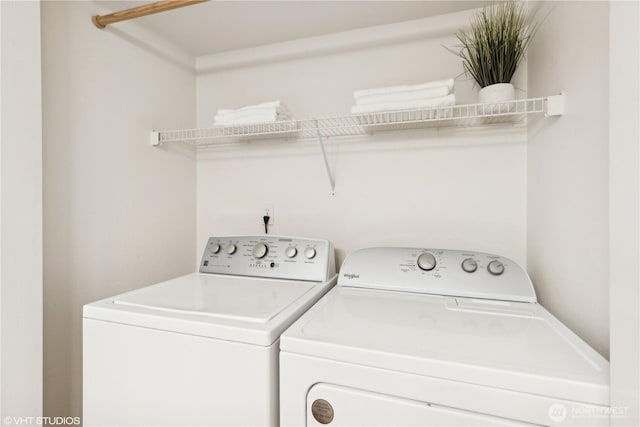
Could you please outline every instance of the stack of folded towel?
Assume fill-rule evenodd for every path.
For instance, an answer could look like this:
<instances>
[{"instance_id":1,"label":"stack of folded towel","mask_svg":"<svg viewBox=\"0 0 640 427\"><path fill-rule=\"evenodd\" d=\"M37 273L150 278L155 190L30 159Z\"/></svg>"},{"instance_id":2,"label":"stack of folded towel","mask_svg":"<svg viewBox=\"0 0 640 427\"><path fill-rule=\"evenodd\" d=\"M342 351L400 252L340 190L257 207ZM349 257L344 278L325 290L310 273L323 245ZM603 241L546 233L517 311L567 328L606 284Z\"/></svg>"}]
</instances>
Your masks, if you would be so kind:
<instances>
[{"instance_id":1,"label":"stack of folded towel","mask_svg":"<svg viewBox=\"0 0 640 427\"><path fill-rule=\"evenodd\" d=\"M453 95L454 79L443 80L414 85L406 85L354 91L354 97L356 104L351 109L351 114L358 114L388 111L393 111L448 106L455 105L455 95Z\"/></svg>"},{"instance_id":2,"label":"stack of folded towel","mask_svg":"<svg viewBox=\"0 0 640 427\"><path fill-rule=\"evenodd\" d=\"M218 126L239 125L255 123L268 123L291 119L291 114L284 104L279 101L273 101L244 107L237 109L219 109L214 119L214 126Z\"/></svg>"}]
</instances>

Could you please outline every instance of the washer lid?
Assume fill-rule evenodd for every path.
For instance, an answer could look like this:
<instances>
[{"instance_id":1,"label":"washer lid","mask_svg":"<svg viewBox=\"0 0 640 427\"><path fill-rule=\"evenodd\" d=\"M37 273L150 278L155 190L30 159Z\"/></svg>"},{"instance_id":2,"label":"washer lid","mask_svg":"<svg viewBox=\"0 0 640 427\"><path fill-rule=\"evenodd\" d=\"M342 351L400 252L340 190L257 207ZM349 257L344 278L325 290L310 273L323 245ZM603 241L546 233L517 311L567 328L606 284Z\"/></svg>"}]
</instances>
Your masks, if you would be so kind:
<instances>
[{"instance_id":1,"label":"washer lid","mask_svg":"<svg viewBox=\"0 0 640 427\"><path fill-rule=\"evenodd\" d=\"M262 345L271 345L283 330L293 322L301 312L318 299L336 281L319 283L302 281L262 279L195 273L89 304L84 307L84 317L164 330Z\"/></svg>"},{"instance_id":2,"label":"washer lid","mask_svg":"<svg viewBox=\"0 0 640 427\"><path fill-rule=\"evenodd\" d=\"M272 319L287 306L313 288L313 283L276 280L245 280L233 277L222 279L218 276L192 275L187 279L166 282L114 297L113 304L155 310L162 312L202 316L219 319L228 319L248 322L265 323Z\"/></svg>"},{"instance_id":3,"label":"washer lid","mask_svg":"<svg viewBox=\"0 0 640 427\"><path fill-rule=\"evenodd\" d=\"M608 362L538 304L416 294L401 292L342 287L337 286L283 334L280 345L283 351L418 374L602 405L608 404L609 390Z\"/></svg>"}]
</instances>

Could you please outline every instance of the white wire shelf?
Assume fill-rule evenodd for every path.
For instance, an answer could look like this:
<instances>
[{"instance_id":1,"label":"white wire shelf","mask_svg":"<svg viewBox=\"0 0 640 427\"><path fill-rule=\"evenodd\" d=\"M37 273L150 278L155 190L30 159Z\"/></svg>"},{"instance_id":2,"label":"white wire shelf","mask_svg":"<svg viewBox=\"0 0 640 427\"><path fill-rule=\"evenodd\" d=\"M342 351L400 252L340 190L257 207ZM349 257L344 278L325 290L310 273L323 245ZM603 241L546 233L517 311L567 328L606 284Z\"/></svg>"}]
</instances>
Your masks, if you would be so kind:
<instances>
[{"instance_id":1,"label":"white wire shelf","mask_svg":"<svg viewBox=\"0 0 640 427\"><path fill-rule=\"evenodd\" d=\"M490 104L471 104L408 110L337 116L245 125L217 126L209 128L153 131L151 135L152 146L167 143L188 143L197 146L210 146L231 144L241 142L274 138L294 138L298 139L364 135L381 131L449 127L474 127L504 123L509 124L523 123L529 115L540 114L547 116L556 116L564 114L564 94L552 96L517 100Z\"/></svg>"},{"instance_id":2,"label":"white wire shelf","mask_svg":"<svg viewBox=\"0 0 640 427\"><path fill-rule=\"evenodd\" d=\"M498 124L517 124L525 122L528 116L535 114L543 114L547 116L558 116L564 114L564 94L552 96L517 100L490 104L474 104L352 115L241 125L223 126L201 129L191 129L156 131L151 131L151 144L155 146L167 143L186 143L200 147L235 144L243 141L262 140L273 138L318 139L332 192L335 195L335 180L325 150L324 139L332 137L365 135L381 131L450 127L475 127Z\"/></svg>"}]
</instances>

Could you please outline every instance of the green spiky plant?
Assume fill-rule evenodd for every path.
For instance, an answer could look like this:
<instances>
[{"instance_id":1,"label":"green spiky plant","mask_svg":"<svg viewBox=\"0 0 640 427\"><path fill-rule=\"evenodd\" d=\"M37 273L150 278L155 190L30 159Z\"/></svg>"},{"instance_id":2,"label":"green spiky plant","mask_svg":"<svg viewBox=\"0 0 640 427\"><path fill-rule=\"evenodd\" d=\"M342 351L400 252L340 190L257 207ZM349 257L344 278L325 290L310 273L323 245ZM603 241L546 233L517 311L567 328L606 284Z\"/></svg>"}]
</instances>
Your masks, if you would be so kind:
<instances>
[{"instance_id":1,"label":"green spiky plant","mask_svg":"<svg viewBox=\"0 0 640 427\"><path fill-rule=\"evenodd\" d=\"M469 29L459 31L455 34L461 44L459 51L450 50L462 59L465 73L471 76L481 88L498 83L510 83L514 73L525 54L530 41L537 27L530 25L524 3L516 0L510 0L505 2L484 7L472 17Z\"/></svg>"}]
</instances>

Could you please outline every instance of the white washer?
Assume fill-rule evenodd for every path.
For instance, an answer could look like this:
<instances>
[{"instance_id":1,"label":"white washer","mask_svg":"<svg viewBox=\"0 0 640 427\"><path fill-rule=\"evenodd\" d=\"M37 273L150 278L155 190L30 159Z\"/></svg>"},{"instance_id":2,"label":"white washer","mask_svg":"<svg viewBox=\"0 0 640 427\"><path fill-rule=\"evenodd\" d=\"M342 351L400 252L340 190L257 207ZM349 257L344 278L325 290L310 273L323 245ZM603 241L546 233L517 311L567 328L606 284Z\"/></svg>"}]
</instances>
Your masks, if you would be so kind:
<instances>
[{"instance_id":1,"label":"white washer","mask_svg":"<svg viewBox=\"0 0 640 427\"><path fill-rule=\"evenodd\" d=\"M347 257L340 271L338 284L281 336L280 377L281 426L316 426L327 423L332 426L519 425L608 425L609 385L608 362L536 302L536 296L528 274L514 262L503 257L478 252L401 248L371 248L357 251Z\"/></svg>"},{"instance_id":2,"label":"white washer","mask_svg":"<svg viewBox=\"0 0 640 427\"><path fill-rule=\"evenodd\" d=\"M261 235L257 236L227 236L209 238L198 272L86 305L83 312L83 418L85 426L155 426L278 425L278 347L280 334L336 283L333 246L327 240Z\"/></svg>"}]
</instances>

